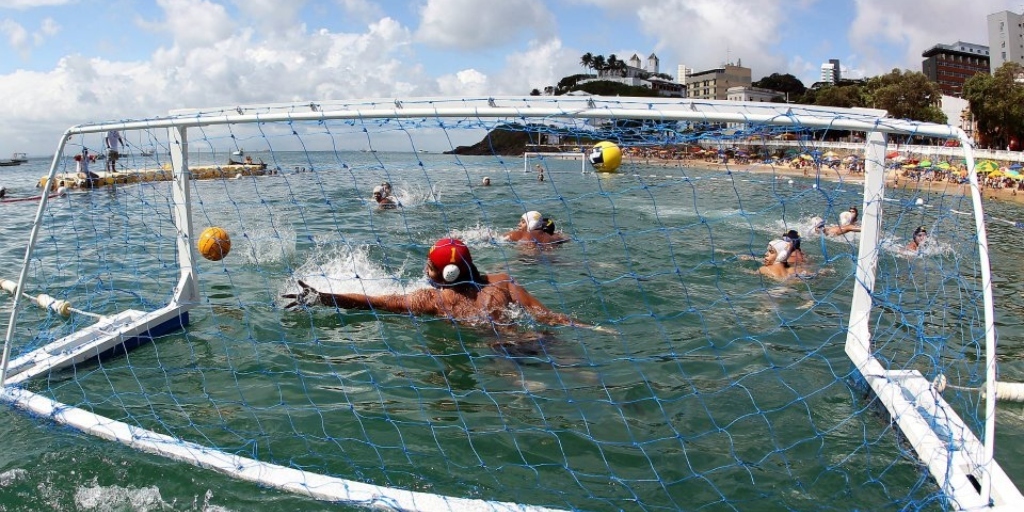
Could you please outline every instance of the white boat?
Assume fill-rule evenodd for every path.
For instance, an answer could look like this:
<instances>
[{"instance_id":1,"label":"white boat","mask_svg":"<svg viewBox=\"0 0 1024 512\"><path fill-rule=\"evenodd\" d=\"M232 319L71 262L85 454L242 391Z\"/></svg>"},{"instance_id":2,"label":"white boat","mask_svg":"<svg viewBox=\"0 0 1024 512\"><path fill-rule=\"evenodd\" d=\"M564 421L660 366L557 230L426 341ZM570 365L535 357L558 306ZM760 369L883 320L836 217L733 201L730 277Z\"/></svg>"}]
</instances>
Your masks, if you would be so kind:
<instances>
[{"instance_id":1,"label":"white boat","mask_svg":"<svg viewBox=\"0 0 1024 512\"><path fill-rule=\"evenodd\" d=\"M154 156L155 154L155 150L151 148L144 148L146 149L141 149L141 153L140 151L141 156L146 157Z\"/></svg>"},{"instance_id":2,"label":"white boat","mask_svg":"<svg viewBox=\"0 0 1024 512\"><path fill-rule=\"evenodd\" d=\"M12 156L11 161L19 163L23 163L28 162L28 158L26 153L19 152L15 152Z\"/></svg>"},{"instance_id":3,"label":"white boat","mask_svg":"<svg viewBox=\"0 0 1024 512\"><path fill-rule=\"evenodd\" d=\"M244 151L243 149L239 149L231 153L234 156L244 156Z\"/></svg>"}]
</instances>

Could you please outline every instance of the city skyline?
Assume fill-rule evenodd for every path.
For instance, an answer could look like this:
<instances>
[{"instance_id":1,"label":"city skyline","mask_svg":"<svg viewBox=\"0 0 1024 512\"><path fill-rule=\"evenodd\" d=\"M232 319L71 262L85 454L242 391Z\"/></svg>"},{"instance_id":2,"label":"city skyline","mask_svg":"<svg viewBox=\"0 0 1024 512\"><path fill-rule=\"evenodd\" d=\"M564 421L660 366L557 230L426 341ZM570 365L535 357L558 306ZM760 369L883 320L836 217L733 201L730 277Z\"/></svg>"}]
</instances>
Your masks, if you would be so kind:
<instances>
[{"instance_id":1,"label":"city skyline","mask_svg":"<svg viewBox=\"0 0 1024 512\"><path fill-rule=\"evenodd\" d=\"M885 73L894 68L921 71L921 52L937 44L961 40L987 45L986 15L1003 10L1020 11L1020 5L1001 0L981 0L971 6L949 0L892 3L875 0L851 2L753 0L593 0L480 2L469 0L426 0L402 4L356 0L292 2L188 0L126 1L10 0L0 5L0 108L9 120L0 126L0 156L13 151L48 154L65 128L84 122L162 115L175 108L329 99L428 96L522 95L555 83L563 76L584 72L579 57L588 52L627 60L635 53L644 60L654 52L661 60L661 72L675 75L678 64L699 70L739 61L751 68L754 81L772 73L791 73L809 86L820 77L822 63L840 59L842 77L861 78Z\"/></svg>"}]
</instances>

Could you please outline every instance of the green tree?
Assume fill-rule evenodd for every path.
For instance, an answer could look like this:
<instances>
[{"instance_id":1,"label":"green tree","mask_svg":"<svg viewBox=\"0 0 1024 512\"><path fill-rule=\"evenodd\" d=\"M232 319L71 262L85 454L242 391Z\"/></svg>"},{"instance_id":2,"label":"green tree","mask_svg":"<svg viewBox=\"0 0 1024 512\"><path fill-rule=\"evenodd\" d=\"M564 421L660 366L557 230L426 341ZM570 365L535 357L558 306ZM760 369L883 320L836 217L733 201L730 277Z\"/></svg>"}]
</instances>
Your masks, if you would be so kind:
<instances>
[{"instance_id":1,"label":"green tree","mask_svg":"<svg viewBox=\"0 0 1024 512\"><path fill-rule=\"evenodd\" d=\"M541 94L541 92L537 89L535 88L530 91L530 96L540 96Z\"/></svg>"},{"instance_id":2,"label":"green tree","mask_svg":"<svg viewBox=\"0 0 1024 512\"><path fill-rule=\"evenodd\" d=\"M969 102L969 107L976 123L980 142L986 145L1003 148L1009 145L1010 139L1016 137L1019 141L1024 131L1024 83L1016 81L1024 72L1024 68L1013 62L1008 62L999 67L993 75L977 74L967 80L963 87L963 98Z\"/></svg>"},{"instance_id":3,"label":"green tree","mask_svg":"<svg viewBox=\"0 0 1024 512\"><path fill-rule=\"evenodd\" d=\"M813 98L809 103L822 106L831 106L843 108L863 107L867 106L867 102L862 91L860 86L851 85L849 86L827 86L817 90L810 94Z\"/></svg>"},{"instance_id":4,"label":"green tree","mask_svg":"<svg viewBox=\"0 0 1024 512\"><path fill-rule=\"evenodd\" d=\"M593 64L593 60L594 56L590 52L586 52L581 58L580 64L586 70L592 68Z\"/></svg>"},{"instance_id":5,"label":"green tree","mask_svg":"<svg viewBox=\"0 0 1024 512\"><path fill-rule=\"evenodd\" d=\"M927 122L946 123L946 117L940 107L942 94L938 84L929 80L923 73L893 69L890 73L874 77L868 80L863 89L863 93L869 107L886 110L891 117L899 119L908 119Z\"/></svg>"},{"instance_id":6,"label":"green tree","mask_svg":"<svg viewBox=\"0 0 1024 512\"><path fill-rule=\"evenodd\" d=\"M795 101L800 97L804 95L807 89L801 81L791 74L785 74L773 73L751 84L755 87L769 89L777 91L784 94L788 93L791 101Z\"/></svg>"}]
</instances>

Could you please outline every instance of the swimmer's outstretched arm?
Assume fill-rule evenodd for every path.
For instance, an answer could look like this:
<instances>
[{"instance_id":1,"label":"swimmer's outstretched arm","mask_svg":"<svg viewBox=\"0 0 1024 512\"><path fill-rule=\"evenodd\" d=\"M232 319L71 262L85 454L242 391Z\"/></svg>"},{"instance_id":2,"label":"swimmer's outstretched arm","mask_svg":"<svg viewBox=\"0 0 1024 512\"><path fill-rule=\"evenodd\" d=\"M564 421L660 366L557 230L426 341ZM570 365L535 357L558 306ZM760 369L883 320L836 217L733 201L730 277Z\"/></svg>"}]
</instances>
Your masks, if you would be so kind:
<instances>
[{"instance_id":1,"label":"swimmer's outstretched arm","mask_svg":"<svg viewBox=\"0 0 1024 512\"><path fill-rule=\"evenodd\" d=\"M437 314L436 303L428 291L424 290L405 295L379 295L375 296L355 293L335 294L320 292L313 288L303 281L299 280L300 292L292 294L285 294L281 296L293 300L285 305L285 309L295 309L302 306L319 305L333 306L344 309L352 309L375 310L406 314Z\"/></svg>"},{"instance_id":2,"label":"swimmer's outstretched arm","mask_svg":"<svg viewBox=\"0 0 1024 512\"><path fill-rule=\"evenodd\" d=\"M549 325L556 325L571 326L589 329L600 332L616 333L611 329L595 325L586 324L575 319L568 315L552 311L545 306L525 289L510 279L505 283L508 287L510 295L515 302L528 310L535 320L541 323Z\"/></svg>"}]
</instances>

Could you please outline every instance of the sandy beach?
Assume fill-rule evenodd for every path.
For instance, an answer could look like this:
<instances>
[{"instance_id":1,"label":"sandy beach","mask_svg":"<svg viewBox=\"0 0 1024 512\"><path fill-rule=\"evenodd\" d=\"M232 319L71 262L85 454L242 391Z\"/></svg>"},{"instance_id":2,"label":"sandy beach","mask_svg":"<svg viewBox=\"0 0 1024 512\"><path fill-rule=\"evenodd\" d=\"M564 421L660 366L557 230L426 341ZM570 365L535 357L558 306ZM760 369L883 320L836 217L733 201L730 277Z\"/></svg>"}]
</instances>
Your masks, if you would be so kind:
<instances>
[{"instance_id":1,"label":"sandy beach","mask_svg":"<svg viewBox=\"0 0 1024 512\"><path fill-rule=\"evenodd\" d=\"M760 163L740 164L732 163L724 164L695 159L681 160L673 160L653 158L647 159L636 158L633 162L666 167L695 167L714 170L729 170L733 172L748 172L754 174L770 174L778 176L812 178L819 172L820 179L836 182L842 181L856 183L862 185L864 180L862 173L852 173L846 169L833 169L825 167L818 169L812 166L801 168L794 168L788 165L773 165ZM955 183L948 181L914 180L901 176L902 170L886 170L886 187L892 189L900 189L907 192L923 192L948 195L970 195L969 185ZM982 189L984 201L998 201L1015 203L1024 206L1024 192L1009 188L999 189L988 187Z\"/></svg>"}]
</instances>

